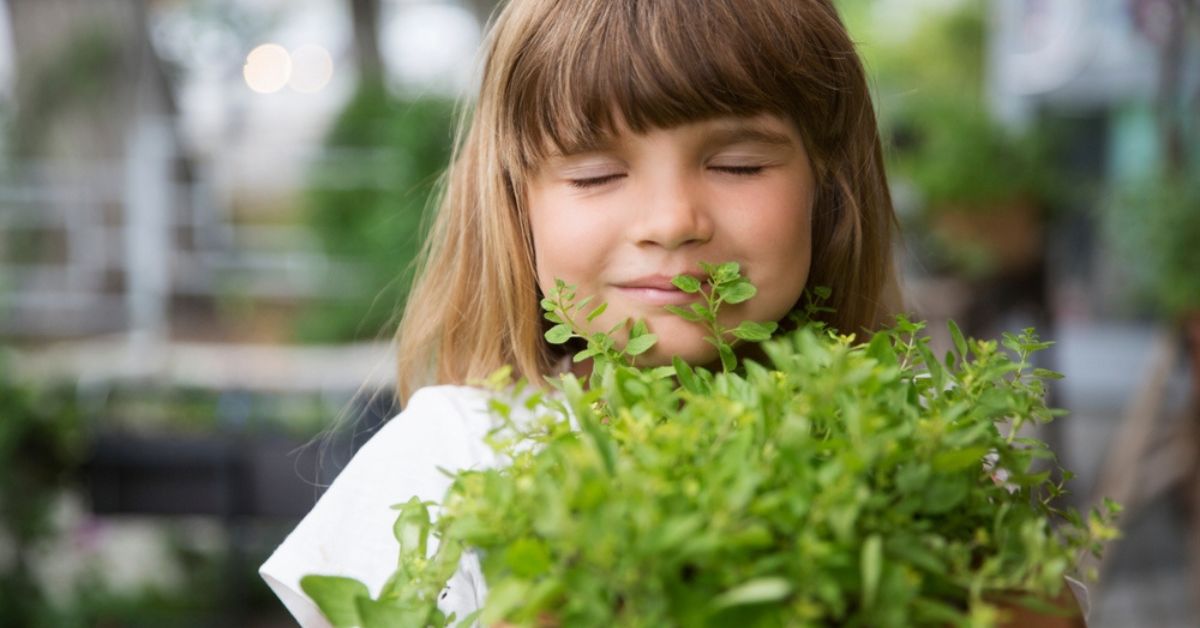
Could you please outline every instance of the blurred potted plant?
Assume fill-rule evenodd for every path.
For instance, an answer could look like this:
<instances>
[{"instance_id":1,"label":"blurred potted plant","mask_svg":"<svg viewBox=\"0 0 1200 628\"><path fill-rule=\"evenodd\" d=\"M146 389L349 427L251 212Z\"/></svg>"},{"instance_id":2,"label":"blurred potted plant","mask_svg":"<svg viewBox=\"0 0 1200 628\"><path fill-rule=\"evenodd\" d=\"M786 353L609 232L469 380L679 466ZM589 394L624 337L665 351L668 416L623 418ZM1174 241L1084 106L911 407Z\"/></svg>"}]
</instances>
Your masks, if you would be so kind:
<instances>
[{"instance_id":1,"label":"blurred potted plant","mask_svg":"<svg viewBox=\"0 0 1200 628\"><path fill-rule=\"evenodd\" d=\"M914 104L895 129L899 139L893 163L896 173L907 179L915 189L920 210L911 220L918 233L925 234L933 269L974 279L1029 270L1041 262L1048 176L1041 144L1034 133L1017 134L1004 128L981 107L967 99L935 96Z\"/></svg>"}]
</instances>

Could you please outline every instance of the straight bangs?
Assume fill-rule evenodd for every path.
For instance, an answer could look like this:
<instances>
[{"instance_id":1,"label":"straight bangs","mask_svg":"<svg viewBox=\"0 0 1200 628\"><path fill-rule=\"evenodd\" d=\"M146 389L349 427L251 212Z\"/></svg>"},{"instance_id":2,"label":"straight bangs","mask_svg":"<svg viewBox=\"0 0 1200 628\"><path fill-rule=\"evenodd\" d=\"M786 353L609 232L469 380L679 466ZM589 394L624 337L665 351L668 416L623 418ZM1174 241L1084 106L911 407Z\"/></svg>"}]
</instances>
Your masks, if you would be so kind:
<instances>
[{"instance_id":1,"label":"straight bangs","mask_svg":"<svg viewBox=\"0 0 1200 628\"><path fill-rule=\"evenodd\" d=\"M636 133L719 117L775 113L792 120L809 142L817 126L810 123L836 114L838 86L826 77L837 73L821 71L831 61L812 45L837 15L820 9L819 3L749 2L742 0L670 0L654 2L614 2L608 0L536 3L542 15L525 16L526 32L512 34L524 40L509 64L497 99L504 167L513 174L527 174L550 153L570 154L593 148L617 132L619 123Z\"/></svg>"}]
</instances>

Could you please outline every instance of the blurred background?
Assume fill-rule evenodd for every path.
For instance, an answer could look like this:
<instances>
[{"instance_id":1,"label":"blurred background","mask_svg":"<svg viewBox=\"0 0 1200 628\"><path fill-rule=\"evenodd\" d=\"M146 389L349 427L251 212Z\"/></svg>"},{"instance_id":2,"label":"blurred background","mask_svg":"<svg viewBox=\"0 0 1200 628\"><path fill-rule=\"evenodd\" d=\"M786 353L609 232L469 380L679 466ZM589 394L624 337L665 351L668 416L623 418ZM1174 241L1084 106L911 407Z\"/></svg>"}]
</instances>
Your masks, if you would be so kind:
<instances>
[{"instance_id":1,"label":"blurred background","mask_svg":"<svg viewBox=\"0 0 1200 628\"><path fill-rule=\"evenodd\" d=\"M482 26L497 2L484 0L0 0L0 626L291 625L255 571L352 453L396 408L387 389L395 363L387 342L404 298L431 191L450 151L455 101L470 93ZM1071 506L1088 509L1104 494L1124 503L1123 536L1094 567L1101 578L1091 589L1092 626L1195 626L1200 588L1200 90L1200 1L1185 0L839 0L871 75L904 242L899 251L909 303L944 347L946 318L982 338L1031 326L1056 343L1042 365L1067 373L1051 390L1051 403L1070 413L1041 432L1073 471Z\"/></svg>"}]
</instances>

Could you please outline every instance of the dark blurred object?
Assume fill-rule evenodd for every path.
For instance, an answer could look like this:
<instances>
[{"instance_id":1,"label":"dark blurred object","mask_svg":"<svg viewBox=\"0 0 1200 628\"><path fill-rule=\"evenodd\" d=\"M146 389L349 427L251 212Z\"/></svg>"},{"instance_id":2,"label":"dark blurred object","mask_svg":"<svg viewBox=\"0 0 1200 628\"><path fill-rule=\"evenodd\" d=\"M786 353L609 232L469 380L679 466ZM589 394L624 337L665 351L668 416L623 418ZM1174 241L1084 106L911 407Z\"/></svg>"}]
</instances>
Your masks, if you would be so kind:
<instances>
[{"instance_id":1,"label":"dark blurred object","mask_svg":"<svg viewBox=\"0 0 1200 628\"><path fill-rule=\"evenodd\" d=\"M379 26L380 0L349 0L350 11L353 26L355 58L361 81L365 83L379 83L383 78L383 62L379 45Z\"/></svg>"},{"instance_id":2,"label":"dark blurred object","mask_svg":"<svg viewBox=\"0 0 1200 628\"><path fill-rule=\"evenodd\" d=\"M311 508L325 487L330 484L347 461L396 411L393 398L384 392L358 397L339 428L307 442L279 435L230 431L206 436L107 432L93 439L91 454L83 469L93 513L102 516L149 516L170 519L187 516L219 517L228 542L222 553L223 575L214 597L208 601L222 617L241 625L253 614L253 595L264 589L253 571L283 536L256 533L263 521L272 521L288 529Z\"/></svg>"},{"instance_id":3,"label":"dark blurred object","mask_svg":"<svg viewBox=\"0 0 1200 628\"><path fill-rule=\"evenodd\" d=\"M115 433L98 436L93 445L93 453L84 470L93 511L99 515L121 514L184 515L299 517L312 506L314 490L281 461L304 444L293 440L269 438L241 441L218 437L189 438L151 437Z\"/></svg>"},{"instance_id":4,"label":"dark blurred object","mask_svg":"<svg viewBox=\"0 0 1200 628\"><path fill-rule=\"evenodd\" d=\"M83 474L94 513L102 515L123 514L174 516L193 515L217 516L231 521L244 518L296 519L304 515L353 454L396 412L392 395L382 392L358 397L339 428L308 440L268 433L245 434L230 430L206 435L159 434L151 435L109 430L94 437Z\"/></svg>"}]
</instances>

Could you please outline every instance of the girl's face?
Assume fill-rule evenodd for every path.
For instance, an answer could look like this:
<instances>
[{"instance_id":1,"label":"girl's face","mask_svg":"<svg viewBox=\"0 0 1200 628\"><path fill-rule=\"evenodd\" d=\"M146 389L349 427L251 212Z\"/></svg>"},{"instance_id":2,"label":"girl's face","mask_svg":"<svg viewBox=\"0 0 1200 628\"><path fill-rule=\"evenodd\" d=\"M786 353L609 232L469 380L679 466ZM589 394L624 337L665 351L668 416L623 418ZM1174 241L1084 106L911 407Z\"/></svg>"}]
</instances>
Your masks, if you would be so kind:
<instances>
[{"instance_id":1,"label":"girl's face","mask_svg":"<svg viewBox=\"0 0 1200 628\"><path fill-rule=\"evenodd\" d=\"M550 156L530 179L527 196L539 284L546 293L558 278L577 286L577 298L595 296L588 308L606 301L609 308L591 324L590 331L607 331L624 318L644 319L659 342L637 360L640 365L664 365L677 355L692 364L706 365L716 361L716 349L704 339L705 329L664 310L664 304L684 305L701 299L674 289L669 280L680 273L704 277L698 262L738 261L744 274L758 289L757 296L742 304L721 306L721 324L731 328L742 320L779 321L793 308L804 290L811 260L811 219L815 178L801 138L792 123L771 114L747 118L721 118L638 135L623 127L611 140L580 153Z\"/></svg>"}]
</instances>

